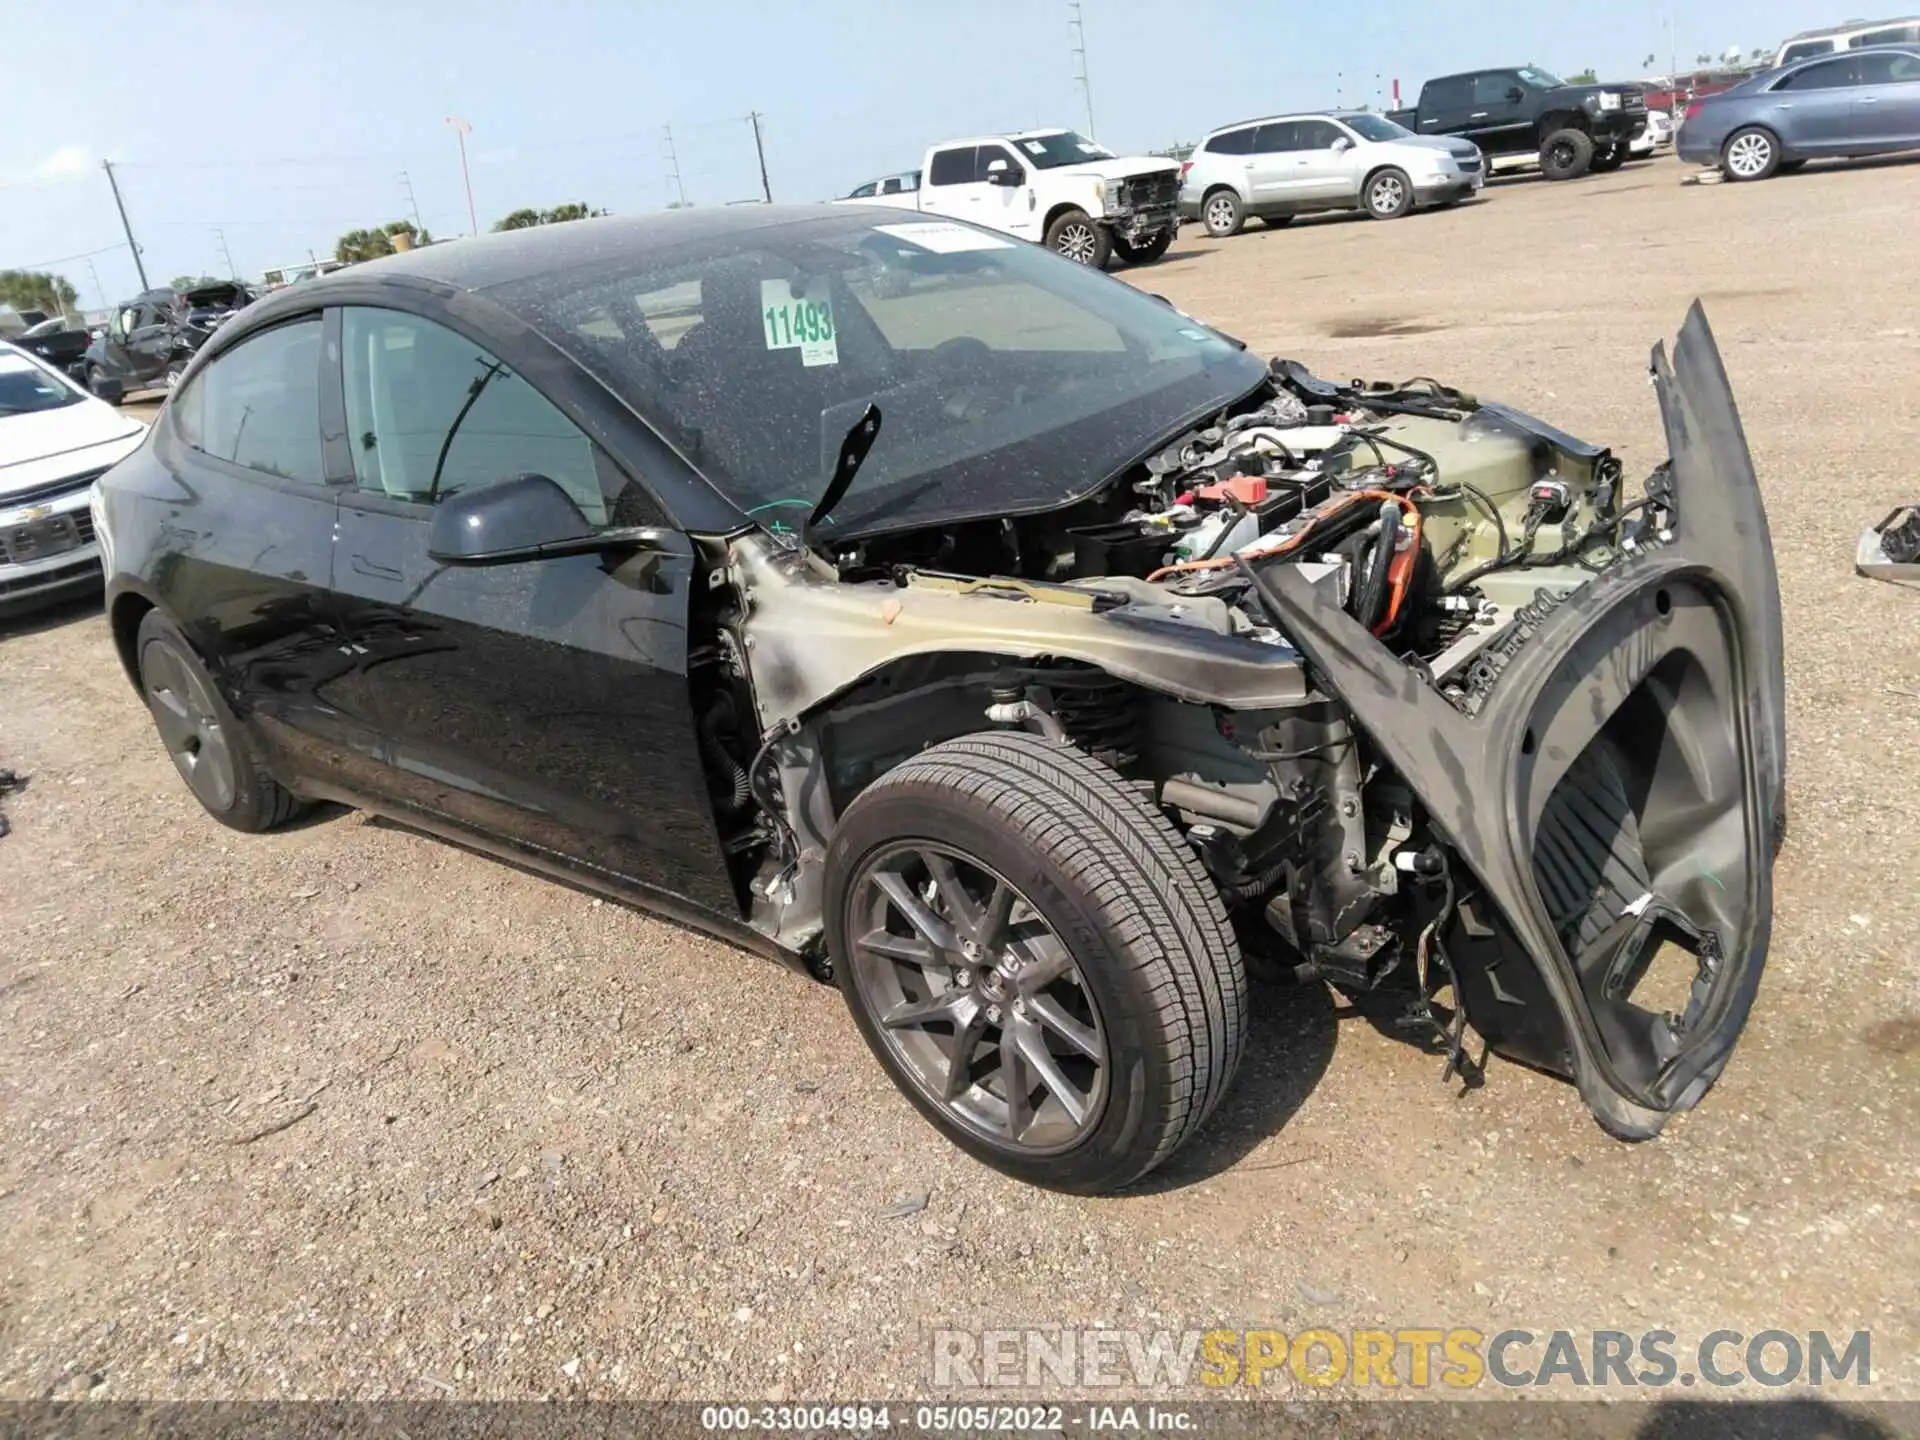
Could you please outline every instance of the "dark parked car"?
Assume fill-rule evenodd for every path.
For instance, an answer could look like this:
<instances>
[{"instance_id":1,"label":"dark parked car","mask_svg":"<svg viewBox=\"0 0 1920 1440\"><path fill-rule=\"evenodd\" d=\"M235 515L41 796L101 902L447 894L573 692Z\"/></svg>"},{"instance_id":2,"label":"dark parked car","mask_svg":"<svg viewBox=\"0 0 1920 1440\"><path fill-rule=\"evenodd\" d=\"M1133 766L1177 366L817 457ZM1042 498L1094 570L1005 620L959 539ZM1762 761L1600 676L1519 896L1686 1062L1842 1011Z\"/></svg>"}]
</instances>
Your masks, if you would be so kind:
<instances>
[{"instance_id":1,"label":"dark parked car","mask_svg":"<svg viewBox=\"0 0 1920 1440\"><path fill-rule=\"evenodd\" d=\"M1466 72L1427 81L1413 109L1389 112L1386 118L1421 136L1457 135L1472 140L1489 158L1536 153L1543 176L1556 180L1618 169L1629 157L1629 148L1647 127L1647 104L1644 88L1634 84L1571 85L1532 65Z\"/></svg>"},{"instance_id":2,"label":"dark parked car","mask_svg":"<svg viewBox=\"0 0 1920 1440\"><path fill-rule=\"evenodd\" d=\"M212 281L181 292L165 288L148 291L117 307L107 327L85 352L81 378L101 398L111 398L112 382L117 382L121 393L173 385L197 350L223 322L254 299L251 290L237 282Z\"/></svg>"},{"instance_id":3,"label":"dark parked car","mask_svg":"<svg viewBox=\"0 0 1920 1440\"><path fill-rule=\"evenodd\" d=\"M90 332L82 325L63 317L50 317L28 327L12 339L12 343L38 356L63 372L80 379L84 374L84 358L91 341Z\"/></svg>"},{"instance_id":4,"label":"dark parked car","mask_svg":"<svg viewBox=\"0 0 1920 1440\"><path fill-rule=\"evenodd\" d=\"M1680 158L1694 163L1718 166L1728 181L1757 180L1798 169L1813 158L1865 156L1920 148L1920 47L1862 49L1805 61L1756 76L1733 89L1695 102L1687 110L1675 144Z\"/></svg>"},{"instance_id":5,"label":"dark parked car","mask_svg":"<svg viewBox=\"0 0 1920 1440\"><path fill-rule=\"evenodd\" d=\"M1430 380L1363 387L1272 364L1144 293L964 222L842 206L718 209L540 228L380 260L264 298L203 348L139 451L98 486L112 637L181 777L212 816L240 830L267 830L323 797L370 808L671 915L836 982L877 1060L928 1119L971 1154L1033 1183L1086 1192L1127 1184L1169 1157L1221 1100L1244 1048L1249 965L1369 992L1466 1070L1477 1062L1465 1034L1570 1078L1610 1133L1643 1139L1709 1089L1747 1019L1767 949L1784 756L1780 607L1764 511L1723 369L1698 308L1653 370L1672 452L1632 500L1612 452Z\"/></svg>"}]
</instances>

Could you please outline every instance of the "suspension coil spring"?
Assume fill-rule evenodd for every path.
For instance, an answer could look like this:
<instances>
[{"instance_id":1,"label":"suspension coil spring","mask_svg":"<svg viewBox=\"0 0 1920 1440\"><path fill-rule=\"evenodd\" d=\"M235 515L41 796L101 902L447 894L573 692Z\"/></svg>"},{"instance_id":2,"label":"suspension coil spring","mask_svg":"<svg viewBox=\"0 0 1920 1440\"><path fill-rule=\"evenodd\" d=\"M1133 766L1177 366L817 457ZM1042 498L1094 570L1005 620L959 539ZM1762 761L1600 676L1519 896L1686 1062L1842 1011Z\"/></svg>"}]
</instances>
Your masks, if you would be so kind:
<instances>
[{"instance_id":1,"label":"suspension coil spring","mask_svg":"<svg viewBox=\"0 0 1920 1440\"><path fill-rule=\"evenodd\" d=\"M1141 717L1137 690L1130 683L1107 674L1090 665L1065 662L1028 671L1031 682L1045 687L1052 695L1054 714L1072 743L1115 769L1123 769L1139 758Z\"/></svg>"}]
</instances>

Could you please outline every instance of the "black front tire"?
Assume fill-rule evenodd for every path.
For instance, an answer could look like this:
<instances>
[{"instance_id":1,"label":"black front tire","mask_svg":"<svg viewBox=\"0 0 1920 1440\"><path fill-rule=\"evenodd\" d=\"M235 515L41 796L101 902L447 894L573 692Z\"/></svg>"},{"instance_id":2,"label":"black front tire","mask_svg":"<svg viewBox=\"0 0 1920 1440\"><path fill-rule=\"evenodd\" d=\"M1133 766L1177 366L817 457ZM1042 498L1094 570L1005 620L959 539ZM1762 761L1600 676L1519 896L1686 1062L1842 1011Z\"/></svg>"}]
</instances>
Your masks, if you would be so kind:
<instances>
[{"instance_id":1,"label":"black front tire","mask_svg":"<svg viewBox=\"0 0 1920 1440\"><path fill-rule=\"evenodd\" d=\"M257 834L286 823L306 811L307 805L273 780L209 672L178 627L157 609L144 615L137 634L136 652L141 691L175 767L195 797L213 818L236 830Z\"/></svg>"},{"instance_id":2,"label":"black front tire","mask_svg":"<svg viewBox=\"0 0 1920 1440\"><path fill-rule=\"evenodd\" d=\"M1061 214L1049 225L1045 238L1046 247L1065 258L1093 269L1104 269L1111 254L1112 238L1106 227L1095 222L1082 210L1070 209Z\"/></svg>"},{"instance_id":3,"label":"black front tire","mask_svg":"<svg viewBox=\"0 0 1920 1440\"><path fill-rule=\"evenodd\" d=\"M103 378L99 369L90 365L85 371L85 385L90 394L118 408L123 402L123 397L119 395L101 393L98 387L99 380Z\"/></svg>"},{"instance_id":4,"label":"black front tire","mask_svg":"<svg viewBox=\"0 0 1920 1440\"><path fill-rule=\"evenodd\" d=\"M1174 230L1170 228L1137 245L1117 237L1112 242L1114 255L1128 264L1145 264L1158 260L1168 251L1174 238Z\"/></svg>"},{"instance_id":5,"label":"black front tire","mask_svg":"<svg viewBox=\"0 0 1920 1440\"><path fill-rule=\"evenodd\" d=\"M1591 166L1595 150L1592 138L1583 131L1570 128L1552 132L1541 144L1538 163L1545 178L1554 181L1574 179L1587 174Z\"/></svg>"},{"instance_id":6,"label":"black front tire","mask_svg":"<svg viewBox=\"0 0 1920 1440\"><path fill-rule=\"evenodd\" d=\"M1245 1046L1248 978L1218 891L1167 820L1111 770L1077 748L1024 733L990 732L942 743L893 768L852 802L832 840L826 860L825 920L835 974L863 1036L893 1081L934 1126L973 1157L1027 1183L1071 1193L1100 1194L1131 1184L1168 1159L1203 1123L1226 1091ZM858 880L875 857L916 841L970 856L1001 874L1050 927L1083 977L1107 1041L1107 1079L1099 1113L1072 1148L1041 1155L989 1137L958 1120L897 1058L863 997L850 951L860 921Z\"/></svg>"},{"instance_id":7,"label":"black front tire","mask_svg":"<svg viewBox=\"0 0 1920 1440\"><path fill-rule=\"evenodd\" d=\"M1747 126L1733 132L1723 144L1720 166L1725 180L1736 183L1763 180L1776 174L1781 167L1782 157L1780 141L1770 130L1760 126Z\"/></svg>"},{"instance_id":8,"label":"black front tire","mask_svg":"<svg viewBox=\"0 0 1920 1440\"><path fill-rule=\"evenodd\" d=\"M1230 189L1221 188L1207 195L1202 204L1202 223L1211 237L1218 239L1228 238L1239 233L1246 219L1245 207L1239 195Z\"/></svg>"},{"instance_id":9,"label":"black front tire","mask_svg":"<svg viewBox=\"0 0 1920 1440\"><path fill-rule=\"evenodd\" d=\"M1374 220L1388 220L1401 217L1410 212L1414 203L1414 193L1412 183L1406 172L1395 167L1387 167L1367 177L1362 199L1367 213Z\"/></svg>"}]
</instances>

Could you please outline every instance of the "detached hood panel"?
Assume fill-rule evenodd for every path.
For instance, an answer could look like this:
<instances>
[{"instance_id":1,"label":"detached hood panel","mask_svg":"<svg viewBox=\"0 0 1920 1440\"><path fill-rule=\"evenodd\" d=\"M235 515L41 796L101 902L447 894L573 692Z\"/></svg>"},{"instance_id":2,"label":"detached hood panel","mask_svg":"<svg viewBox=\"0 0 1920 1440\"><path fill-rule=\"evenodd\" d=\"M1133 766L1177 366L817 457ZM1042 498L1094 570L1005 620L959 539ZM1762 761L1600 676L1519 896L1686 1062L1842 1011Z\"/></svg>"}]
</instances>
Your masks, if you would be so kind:
<instances>
[{"instance_id":1,"label":"detached hood panel","mask_svg":"<svg viewBox=\"0 0 1920 1440\"><path fill-rule=\"evenodd\" d=\"M1784 826L1784 681L1780 599L1766 515L1730 389L1703 312L1695 303L1669 362L1661 346L1652 364L1670 448L1674 523L1663 537L1559 600L1541 591L1477 714L1459 710L1344 612L1324 604L1294 567L1277 567L1268 589L1290 639L1416 791L1452 851L1460 903L1444 943L1467 1020L1497 1048L1572 1077L1604 1128L1624 1138L1647 1138L1704 1094L1726 1063L1756 995L1771 935L1771 862ZM1691 978L1665 1006L1635 1002L1638 986L1664 950Z\"/></svg>"}]
</instances>

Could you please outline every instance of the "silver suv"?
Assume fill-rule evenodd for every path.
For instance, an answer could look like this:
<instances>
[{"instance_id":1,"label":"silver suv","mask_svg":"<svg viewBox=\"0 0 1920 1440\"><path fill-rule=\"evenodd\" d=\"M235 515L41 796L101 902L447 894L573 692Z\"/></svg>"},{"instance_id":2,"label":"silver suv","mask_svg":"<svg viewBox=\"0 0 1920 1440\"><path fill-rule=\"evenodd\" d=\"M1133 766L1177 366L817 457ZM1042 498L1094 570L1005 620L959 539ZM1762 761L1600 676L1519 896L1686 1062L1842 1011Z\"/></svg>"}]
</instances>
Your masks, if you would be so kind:
<instances>
[{"instance_id":1,"label":"silver suv","mask_svg":"<svg viewBox=\"0 0 1920 1440\"><path fill-rule=\"evenodd\" d=\"M1375 219L1394 219L1418 205L1448 205L1480 190L1487 170L1480 150L1471 141L1445 136L1422 137L1371 112L1333 111L1238 122L1208 134L1182 169L1181 216L1201 220L1214 237L1235 235L1249 215L1273 225L1285 224L1300 213L1362 208Z\"/></svg>"}]
</instances>

